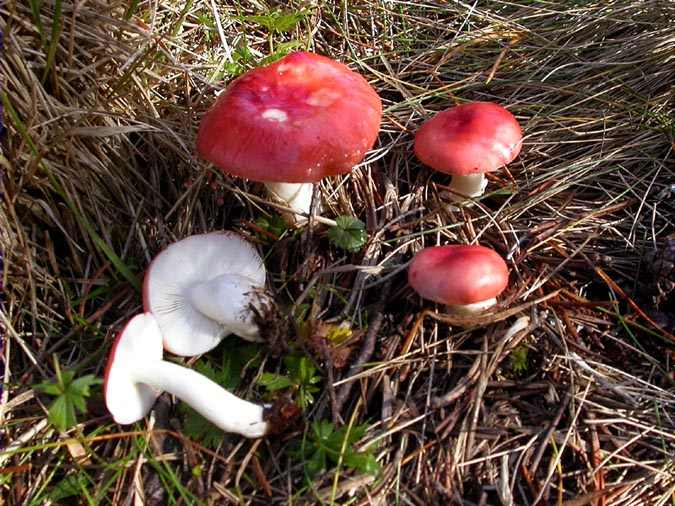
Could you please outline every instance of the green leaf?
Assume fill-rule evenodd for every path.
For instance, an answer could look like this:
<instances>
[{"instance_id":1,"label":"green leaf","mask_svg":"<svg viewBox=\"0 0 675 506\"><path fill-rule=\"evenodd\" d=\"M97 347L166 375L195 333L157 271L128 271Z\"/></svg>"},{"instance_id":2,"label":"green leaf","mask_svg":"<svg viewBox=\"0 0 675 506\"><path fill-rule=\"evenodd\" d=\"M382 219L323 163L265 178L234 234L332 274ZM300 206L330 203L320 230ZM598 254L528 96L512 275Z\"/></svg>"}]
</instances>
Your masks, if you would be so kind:
<instances>
[{"instance_id":1,"label":"green leaf","mask_svg":"<svg viewBox=\"0 0 675 506\"><path fill-rule=\"evenodd\" d=\"M61 387L57 384L53 383L41 383L34 386L34 389L38 391L49 395L56 396L63 394Z\"/></svg>"},{"instance_id":2,"label":"green leaf","mask_svg":"<svg viewBox=\"0 0 675 506\"><path fill-rule=\"evenodd\" d=\"M265 387L268 391L272 392L293 386L295 383L287 376L280 375L266 372L262 374L257 383Z\"/></svg>"},{"instance_id":3,"label":"green leaf","mask_svg":"<svg viewBox=\"0 0 675 506\"><path fill-rule=\"evenodd\" d=\"M312 425L312 429L315 436L318 441L326 441L334 431L334 426L330 421L324 420L315 421Z\"/></svg>"},{"instance_id":4,"label":"green leaf","mask_svg":"<svg viewBox=\"0 0 675 506\"><path fill-rule=\"evenodd\" d=\"M70 383L70 390L78 395L82 397L88 397L90 394L90 386L101 383L101 381L93 375L89 374L81 377L75 380Z\"/></svg>"},{"instance_id":5,"label":"green leaf","mask_svg":"<svg viewBox=\"0 0 675 506\"><path fill-rule=\"evenodd\" d=\"M67 393L65 397L66 397L66 401L70 401L70 403L75 410L80 413L86 413L86 403L83 397L76 394L71 393Z\"/></svg>"},{"instance_id":6,"label":"green leaf","mask_svg":"<svg viewBox=\"0 0 675 506\"><path fill-rule=\"evenodd\" d=\"M101 384L101 380L90 374L86 375L74 380L74 372L67 370L57 373L57 381L53 383L46 382L34 386L34 389L45 394L57 397L50 405L48 409L48 420L62 432L77 424L77 420L76 416L77 412L86 413L86 399L90 394L90 390L91 386Z\"/></svg>"},{"instance_id":7,"label":"green leaf","mask_svg":"<svg viewBox=\"0 0 675 506\"><path fill-rule=\"evenodd\" d=\"M281 237L289 228L288 223L280 215L276 214L272 214L270 217L262 216L257 219L255 223L261 228L269 232L277 237ZM267 236L262 238L268 238Z\"/></svg>"},{"instance_id":8,"label":"green leaf","mask_svg":"<svg viewBox=\"0 0 675 506\"><path fill-rule=\"evenodd\" d=\"M315 384L321 381L322 377L318 375L316 368L311 360L307 356L298 354L289 354L284 357L283 361L293 385L297 388L297 402L301 409L305 409L314 402L314 393L319 391Z\"/></svg>"},{"instance_id":9,"label":"green leaf","mask_svg":"<svg viewBox=\"0 0 675 506\"><path fill-rule=\"evenodd\" d=\"M198 441L204 446L213 449L217 448L218 444L222 441L224 432L207 420L188 405L184 403L180 403L178 408L180 413L184 414L184 421L182 429L183 433L189 437Z\"/></svg>"},{"instance_id":10,"label":"green leaf","mask_svg":"<svg viewBox=\"0 0 675 506\"><path fill-rule=\"evenodd\" d=\"M61 431L63 431L76 424L76 420L75 411L71 401L69 403L67 396L63 395L57 398L49 407L48 421Z\"/></svg>"},{"instance_id":11,"label":"green leaf","mask_svg":"<svg viewBox=\"0 0 675 506\"><path fill-rule=\"evenodd\" d=\"M357 218L348 216L340 216L335 219L337 225L329 230L327 235L329 239L334 245L351 252L356 252L364 245L367 240L367 234L365 228L365 224Z\"/></svg>"},{"instance_id":12,"label":"green leaf","mask_svg":"<svg viewBox=\"0 0 675 506\"><path fill-rule=\"evenodd\" d=\"M316 451L310 458L305 461L305 469L309 476L312 477L326 469L326 456L325 452L321 451Z\"/></svg>"},{"instance_id":13,"label":"green leaf","mask_svg":"<svg viewBox=\"0 0 675 506\"><path fill-rule=\"evenodd\" d=\"M60 482L51 489L47 495L52 501L56 502L69 497L82 495L82 489L86 488L87 482L83 472L79 474L71 475L67 476Z\"/></svg>"},{"instance_id":14,"label":"green leaf","mask_svg":"<svg viewBox=\"0 0 675 506\"><path fill-rule=\"evenodd\" d=\"M374 448L359 453L353 448L354 443L363 437L367 428L367 424L358 425L351 427L341 427L337 429L329 420L317 420L312 423L311 429L299 450L294 451L294 455L303 460L308 477L311 478L319 472L326 469L329 462L336 466L340 461L344 467L366 473L375 474L379 471L380 467L372 453Z\"/></svg>"},{"instance_id":15,"label":"green leaf","mask_svg":"<svg viewBox=\"0 0 675 506\"><path fill-rule=\"evenodd\" d=\"M354 469L369 474L377 474L380 468L373 454L367 453L362 453L348 452L343 459L343 463L347 468Z\"/></svg>"},{"instance_id":16,"label":"green leaf","mask_svg":"<svg viewBox=\"0 0 675 506\"><path fill-rule=\"evenodd\" d=\"M287 32L293 29L301 19L307 15L307 13L302 11L292 13L284 14L279 11L273 11L265 15L254 15L244 16L239 19L246 21L251 21L265 28L270 32L275 32L280 33Z\"/></svg>"}]
</instances>

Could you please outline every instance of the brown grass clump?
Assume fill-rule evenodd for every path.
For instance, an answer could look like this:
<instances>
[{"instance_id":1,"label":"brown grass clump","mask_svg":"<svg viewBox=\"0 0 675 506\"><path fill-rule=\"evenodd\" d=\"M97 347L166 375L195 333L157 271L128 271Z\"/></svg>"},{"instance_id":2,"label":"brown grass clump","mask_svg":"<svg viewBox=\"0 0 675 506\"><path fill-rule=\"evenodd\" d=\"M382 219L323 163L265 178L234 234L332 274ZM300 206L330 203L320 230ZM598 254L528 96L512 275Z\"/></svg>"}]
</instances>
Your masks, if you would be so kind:
<instances>
[{"instance_id":1,"label":"brown grass clump","mask_svg":"<svg viewBox=\"0 0 675 506\"><path fill-rule=\"evenodd\" d=\"M319 504L476 504L675 505L674 251L673 84L675 77L675 8L670 2L408 2L363 0L351 2L135 2L9 1L0 6L4 49L1 65L5 131L2 143L2 197L0 237L3 252L2 365L0 488L6 504L56 504L74 497L91 504ZM185 417L163 396L151 417L133 427L119 427L108 417L97 386L76 426L60 433L47 421L49 398L33 387L56 376L55 364L78 375L101 375L114 331L141 308L138 284L144 268L157 252L180 237L216 229L238 230L259 244L286 319L304 310L304 323L284 328L284 345L302 343L322 379L300 425L259 442L223 436L211 447L185 434ZM198 120L227 80L290 48L305 48L342 60L364 75L380 93L386 107L379 143L352 175L323 181L321 191L327 222L295 234L261 230L259 218L276 214L258 185L222 175L195 157L193 146ZM449 178L420 165L412 155L412 132L436 111L469 100L493 100L507 106L524 126L525 145L517 161L490 176L487 197L458 209L449 207L444 190ZM509 261L511 286L492 314L462 322L413 295L403 275L410 256L426 245L479 242L495 249ZM334 427L368 425L353 448L372 454L380 466L376 474L361 473L343 462L306 481L305 464L293 450L316 420L330 420ZM326 240L330 219L349 214L364 220L370 238L361 252L347 253ZM279 359L264 354L247 371L239 393L250 398L264 393L254 382L261 372L283 372ZM345 322L353 328L349 338L334 349L326 335ZM281 12L298 15L288 28L269 28ZM201 361L226 357L222 349Z\"/></svg>"}]
</instances>

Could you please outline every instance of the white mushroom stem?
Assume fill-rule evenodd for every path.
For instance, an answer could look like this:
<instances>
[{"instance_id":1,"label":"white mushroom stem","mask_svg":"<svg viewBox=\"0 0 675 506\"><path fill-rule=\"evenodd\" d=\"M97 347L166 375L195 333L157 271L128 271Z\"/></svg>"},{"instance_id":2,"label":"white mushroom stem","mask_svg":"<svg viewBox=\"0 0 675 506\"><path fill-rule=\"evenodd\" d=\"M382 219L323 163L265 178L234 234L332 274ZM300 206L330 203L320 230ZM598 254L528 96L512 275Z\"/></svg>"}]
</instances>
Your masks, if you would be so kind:
<instances>
[{"instance_id":1,"label":"white mushroom stem","mask_svg":"<svg viewBox=\"0 0 675 506\"><path fill-rule=\"evenodd\" d=\"M255 282L245 277L231 274L224 274L204 282L193 285L187 291L187 296L189 301L197 311L222 325L224 333L232 333L250 341L261 341L258 328L253 319L253 314L250 308L251 303L259 308L259 298Z\"/></svg>"},{"instance_id":2,"label":"white mushroom stem","mask_svg":"<svg viewBox=\"0 0 675 506\"><path fill-rule=\"evenodd\" d=\"M279 201L298 211L309 214L311 209L311 205L313 192L313 183L294 183L272 182L268 182L264 184L272 196ZM287 213L286 218L293 222L302 222L307 220L303 216L294 214Z\"/></svg>"},{"instance_id":3,"label":"white mushroom stem","mask_svg":"<svg viewBox=\"0 0 675 506\"><path fill-rule=\"evenodd\" d=\"M453 200L457 201L461 201L468 197L479 197L483 194L487 185L487 178L481 173L462 176L454 175L452 178L451 183L448 189L452 194Z\"/></svg>"},{"instance_id":4,"label":"white mushroom stem","mask_svg":"<svg viewBox=\"0 0 675 506\"><path fill-rule=\"evenodd\" d=\"M475 303L463 305L448 305L447 307L450 313L458 314L463 315L471 315L480 313L484 311L493 306L496 302L496 298L491 298L486 300Z\"/></svg>"},{"instance_id":5,"label":"white mushroom stem","mask_svg":"<svg viewBox=\"0 0 675 506\"><path fill-rule=\"evenodd\" d=\"M256 438L265 435L268 430L268 424L263 418L264 407L241 399L227 391L206 377L192 370L164 360L156 361L144 361L141 356L138 365L129 371L130 381L138 383L143 383L159 390L168 392L187 403L205 418L226 432L236 433L249 438Z\"/></svg>"}]
</instances>

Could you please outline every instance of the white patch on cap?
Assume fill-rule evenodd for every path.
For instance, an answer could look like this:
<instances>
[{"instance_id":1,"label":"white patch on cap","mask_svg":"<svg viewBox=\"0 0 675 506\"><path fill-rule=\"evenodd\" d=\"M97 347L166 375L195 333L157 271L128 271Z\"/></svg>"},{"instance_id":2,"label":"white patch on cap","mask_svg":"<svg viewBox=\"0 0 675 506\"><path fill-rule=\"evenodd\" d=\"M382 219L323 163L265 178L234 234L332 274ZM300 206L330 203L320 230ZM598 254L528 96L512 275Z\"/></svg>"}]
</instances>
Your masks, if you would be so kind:
<instances>
[{"instance_id":1,"label":"white patch on cap","mask_svg":"<svg viewBox=\"0 0 675 506\"><path fill-rule=\"evenodd\" d=\"M508 164L511 160L513 152L513 146L508 146L504 144L500 143L494 143L494 149L497 153L497 154L500 159L499 161L504 164Z\"/></svg>"},{"instance_id":2,"label":"white patch on cap","mask_svg":"<svg viewBox=\"0 0 675 506\"><path fill-rule=\"evenodd\" d=\"M297 77L302 75L306 72L306 67L304 64L297 62L293 63L284 63L280 64L277 68L277 72L280 76L288 72L293 76Z\"/></svg>"},{"instance_id":3,"label":"white patch on cap","mask_svg":"<svg viewBox=\"0 0 675 506\"><path fill-rule=\"evenodd\" d=\"M265 110L262 114L262 117L266 119L280 122L284 122L288 120L288 115L282 110L274 108Z\"/></svg>"},{"instance_id":4,"label":"white patch on cap","mask_svg":"<svg viewBox=\"0 0 675 506\"><path fill-rule=\"evenodd\" d=\"M339 93L332 90L325 88L323 88L311 94L306 101L308 105L315 106L329 106L339 97Z\"/></svg>"}]
</instances>

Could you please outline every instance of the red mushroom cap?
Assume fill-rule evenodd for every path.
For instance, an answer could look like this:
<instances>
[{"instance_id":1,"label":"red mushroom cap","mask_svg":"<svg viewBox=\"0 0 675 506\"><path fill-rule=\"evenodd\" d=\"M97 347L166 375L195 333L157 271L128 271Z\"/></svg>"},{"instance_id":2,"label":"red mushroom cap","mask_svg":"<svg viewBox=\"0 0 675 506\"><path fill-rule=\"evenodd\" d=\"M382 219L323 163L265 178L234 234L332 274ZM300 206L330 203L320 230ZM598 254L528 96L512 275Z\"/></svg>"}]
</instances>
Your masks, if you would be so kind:
<instances>
[{"instance_id":1,"label":"red mushroom cap","mask_svg":"<svg viewBox=\"0 0 675 506\"><path fill-rule=\"evenodd\" d=\"M508 270L505 262L500 255L487 247L475 245L450 245L425 248L415 255L408 269L408 281L412 288L424 298L448 305L465 305L478 303L496 297L506 288L508 281Z\"/></svg>"},{"instance_id":2,"label":"red mushroom cap","mask_svg":"<svg viewBox=\"0 0 675 506\"><path fill-rule=\"evenodd\" d=\"M486 102L475 102L446 109L424 123L416 133L414 151L419 160L438 171L453 175L468 175L492 171L508 164L519 154L522 146L522 131L520 125L511 113L498 104Z\"/></svg>"},{"instance_id":3,"label":"red mushroom cap","mask_svg":"<svg viewBox=\"0 0 675 506\"><path fill-rule=\"evenodd\" d=\"M308 183L317 181L324 177L348 172L363 159L376 140L381 120L382 106L379 96L363 77L342 64L325 57L306 52L295 52L270 65L250 71L232 82L202 119L197 139L197 150L201 156L230 174L262 182Z\"/></svg>"}]
</instances>

